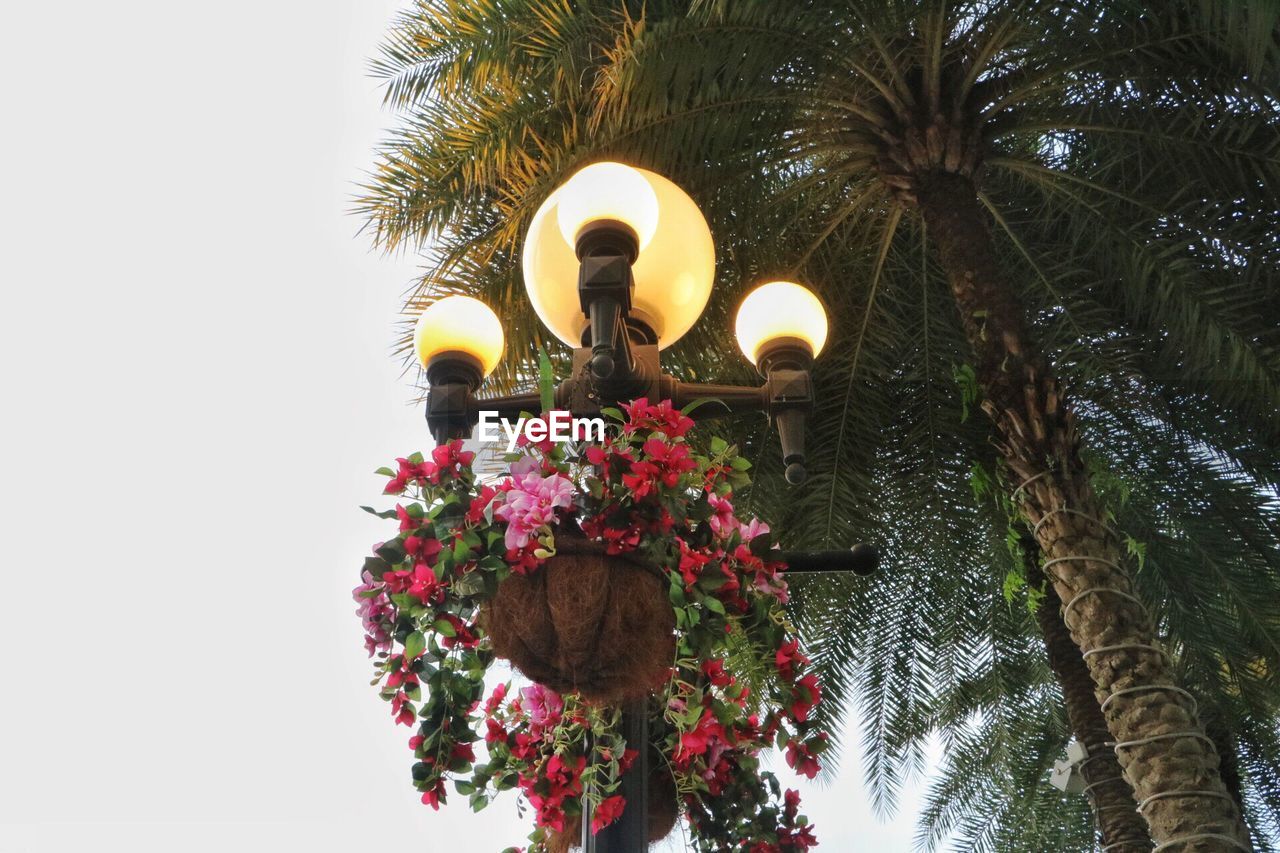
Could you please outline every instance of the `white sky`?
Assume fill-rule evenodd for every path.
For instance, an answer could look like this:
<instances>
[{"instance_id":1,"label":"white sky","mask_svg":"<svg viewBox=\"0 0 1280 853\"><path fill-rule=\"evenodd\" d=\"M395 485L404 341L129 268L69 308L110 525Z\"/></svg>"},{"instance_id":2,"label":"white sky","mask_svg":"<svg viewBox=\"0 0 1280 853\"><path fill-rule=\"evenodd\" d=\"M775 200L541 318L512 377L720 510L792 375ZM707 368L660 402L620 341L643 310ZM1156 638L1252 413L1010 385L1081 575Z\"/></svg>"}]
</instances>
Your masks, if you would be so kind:
<instances>
[{"instance_id":1,"label":"white sky","mask_svg":"<svg viewBox=\"0 0 1280 853\"><path fill-rule=\"evenodd\" d=\"M510 794L477 816L461 800L437 814L420 805L409 781L408 735L373 692L349 591L380 524L356 508L379 497L372 468L430 442L389 346L399 302L416 262L372 254L347 211L352 187L389 117L364 66L399 3L385 0L70 3L8 3L0 32L1 166L0 339L4 596L0 621L0 851L352 851L390 844L413 851L499 850L527 833ZM871 817L855 760L829 786L800 785L825 851L909 850L913 801L888 825Z\"/></svg>"}]
</instances>

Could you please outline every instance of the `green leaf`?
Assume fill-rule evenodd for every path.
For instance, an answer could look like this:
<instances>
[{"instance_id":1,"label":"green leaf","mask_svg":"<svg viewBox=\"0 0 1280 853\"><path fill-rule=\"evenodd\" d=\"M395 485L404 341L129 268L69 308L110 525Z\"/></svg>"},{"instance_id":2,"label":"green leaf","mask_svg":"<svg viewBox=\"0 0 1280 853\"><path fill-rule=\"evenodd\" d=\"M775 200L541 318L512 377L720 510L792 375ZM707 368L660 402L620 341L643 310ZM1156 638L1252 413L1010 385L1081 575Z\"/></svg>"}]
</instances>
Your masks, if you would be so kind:
<instances>
[{"instance_id":1,"label":"green leaf","mask_svg":"<svg viewBox=\"0 0 1280 853\"><path fill-rule=\"evenodd\" d=\"M436 619L432 625L432 630L436 633L444 637L451 638L456 636L456 630L454 626L450 621L443 619Z\"/></svg>"},{"instance_id":2,"label":"green leaf","mask_svg":"<svg viewBox=\"0 0 1280 853\"><path fill-rule=\"evenodd\" d=\"M538 383L541 407L544 414L550 412L554 409L555 401L555 382L552 364L544 348L538 347L538 358L539 378Z\"/></svg>"},{"instance_id":3,"label":"green leaf","mask_svg":"<svg viewBox=\"0 0 1280 853\"><path fill-rule=\"evenodd\" d=\"M422 654L426 647L426 640L424 635L419 631L413 631L406 639L405 644L405 653L408 658L415 658Z\"/></svg>"}]
</instances>

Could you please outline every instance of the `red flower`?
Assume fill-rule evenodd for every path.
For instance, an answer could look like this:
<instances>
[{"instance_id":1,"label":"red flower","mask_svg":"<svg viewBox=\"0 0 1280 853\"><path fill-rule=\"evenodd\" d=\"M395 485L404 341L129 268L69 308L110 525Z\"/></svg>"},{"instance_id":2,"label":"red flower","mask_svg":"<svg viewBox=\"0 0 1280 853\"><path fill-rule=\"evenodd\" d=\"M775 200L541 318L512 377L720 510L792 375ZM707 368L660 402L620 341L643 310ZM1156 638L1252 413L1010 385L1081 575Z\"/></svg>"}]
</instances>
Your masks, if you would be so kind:
<instances>
[{"instance_id":1,"label":"red flower","mask_svg":"<svg viewBox=\"0 0 1280 853\"><path fill-rule=\"evenodd\" d=\"M704 552L692 550L681 538L677 540L680 550L680 557L679 568L687 589L692 587L700 577L702 567L711 561L712 557Z\"/></svg>"},{"instance_id":2,"label":"red flower","mask_svg":"<svg viewBox=\"0 0 1280 853\"><path fill-rule=\"evenodd\" d=\"M452 770L459 770L466 766L474 763L476 759L473 745L469 743L455 743L451 749L449 759L449 768Z\"/></svg>"},{"instance_id":3,"label":"red flower","mask_svg":"<svg viewBox=\"0 0 1280 853\"><path fill-rule=\"evenodd\" d=\"M406 659L405 655L397 655L390 660L391 670L386 682L386 688L399 688L405 685L416 686L420 683L418 677L411 669L412 662Z\"/></svg>"},{"instance_id":4,"label":"red flower","mask_svg":"<svg viewBox=\"0 0 1280 853\"><path fill-rule=\"evenodd\" d=\"M807 721L810 713L820 700L821 696L821 688L816 675L808 674L795 683L796 688L790 709L790 716L792 720L798 723Z\"/></svg>"},{"instance_id":5,"label":"red flower","mask_svg":"<svg viewBox=\"0 0 1280 853\"><path fill-rule=\"evenodd\" d=\"M602 537L606 545L606 552L611 555L635 550L639 545L641 537L641 532L639 528L633 525L623 528L604 527L601 532Z\"/></svg>"},{"instance_id":6,"label":"red flower","mask_svg":"<svg viewBox=\"0 0 1280 853\"><path fill-rule=\"evenodd\" d=\"M506 697L507 687L507 683L502 683L497 685L485 704L485 710L487 715L491 715L495 713Z\"/></svg>"},{"instance_id":7,"label":"red flower","mask_svg":"<svg viewBox=\"0 0 1280 853\"><path fill-rule=\"evenodd\" d=\"M488 484L481 486L479 493L473 498L465 515L465 519L469 524L478 525L485 521L484 513L487 507L500 490Z\"/></svg>"},{"instance_id":8,"label":"red flower","mask_svg":"<svg viewBox=\"0 0 1280 853\"><path fill-rule=\"evenodd\" d=\"M434 810L438 810L440 804L446 801L446 792L443 778L437 778L432 788L424 792L421 799L422 803L426 805L430 805Z\"/></svg>"},{"instance_id":9,"label":"red flower","mask_svg":"<svg viewBox=\"0 0 1280 853\"><path fill-rule=\"evenodd\" d=\"M586 459L589 463L600 468L603 476L607 478L614 462L632 463L635 458L625 450L620 450L614 443L612 438L606 438L603 445L590 445L585 452Z\"/></svg>"},{"instance_id":10,"label":"red flower","mask_svg":"<svg viewBox=\"0 0 1280 853\"><path fill-rule=\"evenodd\" d=\"M491 747L496 743L501 742L505 742L508 736L507 732L500 722L492 718L487 718L485 721L487 730L485 736L485 741L487 745Z\"/></svg>"},{"instance_id":11,"label":"red flower","mask_svg":"<svg viewBox=\"0 0 1280 853\"><path fill-rule=\"evenodd\" d=\"M656 479L661 472L657 466L649 462L637 461L630 464L630 473L623 475L622 480L624 487L631 492L634 498L639 499L643 498L652 492Z\"/></svg>"},{"instance_id":12,"label":"red flower","mask_svg":"<svg viewBox=\"0 0 1280 853\"><path fill-rule=\"evenodd\" d=\"M800 801L800 795L797 790L789 789L785 792L784 799L784 816L785 822L789 825L793 824L794 820L798 813L798 809Z\"/></svg>"},{"instance_id":13,"label":"red flower","mask_svg":"<svg viewBox=\"0 0 1280 853\"><path fill-rule=\"evenodd\" d=\"M529 575L542 565L543 561L535 556L534 551L541 546L535 541L531 541L528 547L520 549L508 549L505 554L505 560L511 567L514 573L521 575Z\"/></svg>"},{"instance_id":14,"label":"red flower","mask_svg":"<svg viewBox=\"0 0 1280 853\"><path fill-rule=\"evenodd\" d=\"M443 445L438 446L432 450L432 461L441 468L450 468L456 473L460 467L470 466L475 457L475 452L462 450L463 444L462 439L454 439Z\"/></svg>"},{"instance_id":15,"label":"red flower","mask_svg":"<svg viewBox=\"0 0 1280 853\"><path fill-rule=\"evenodd\" d=\"M395 718L397 724L411 726L415 720L415 711L413 705L408 700L407 694L403 692L398 692L392 699L392 713Z\"/></svg>"},{"instance_id":16,"label":"red flower","mask_svg":"<svg viewBox=\"0 0 1280 853\"><path fill-rule=\"evenodd\" d=\"M697 462L690 457L689 447L684 444L668 444L659 439L653 438L644 443L643 450L650 462L657 466L661 474L663 485L669 488L676 486L682 473L693 470L697 467Z\"/></svg>"},{"instance_id":17,"label":"red flower","mask_svg":"<svg viewBox=\"0 0 1280 853\"><path fill-rule=\"evenodd\" d=\"M397 458L398 472L388 483L384 490L384 494L402 494L410 482L414 482L421 486L430 483L437 483L439 478L437 466L431 462L425 461L417 463L411 463L407 458Z\"/></svg>"},{"instance_id":18,"label":"red flower","mask_svg":"<svg viewBox=\"0 0 1280 853\"><path fill-rule=\"evenodd\" d=\"M514 757L523 762L527 762L532 761L536 754L537 742L532 736L526 733L518 733L515 737L515 743L510 746L511 753Z\"/></svg>"},{"instance_id":19,"label":"red flower","mask_svg":"<svg viewBox=\"0 0 1280 853\"><path fill-rule=\"evenodd\" d=\"M399 528L400 532L404 532L416 529L421 526L422 520L420 517L416 518L410 515L408 511L402 506L397 503L396 512L399 523Z\"/></svg>"},{"instance_id":20,"label":"red flower","mask_svg":"<svg viewBox=\"0 0 1280 853\"><path fill-rule=\"evenodd\" d=\"M438 539L411 535L404 539L404 549L407 556L415 558L415 562L433 566L437 556L443 549L443 545Z\"/></svg>"},{"instance_id":21,"label":"red flower","mask_svg":"<svg viewBox=\"0 0 1280 853\"><path fill-rule=\"evenodd\" d=\"M442 644L447 650L459 645L467 649L475 647L478 643L479 639L473 630L474 626L469 625L456 615L449 613L437 614L437 619L443 619L451 625L454 631L454 637L443 637Z\"/></svg>"},{"instance_id":22,"label":"red flower","mask_svg":"<svg viewBox=\"0 0 1280 853\"><path fill-rule=\"evenodd\" d=\"M709 712L705 711L692 731L682 733L675 755L675 764L678 769L687 769L694 757L706 754L712 745L725 742L726 734L723 725Z\"/></svg>"},{"instance_id":23,"label":"red flower","mask_svg":"<svg viewBox=\"0 0 1280 853\"><path fill-rule=\"evenodd\" d=\"M701 669L704 674L708 677L713 685L719 687L726 687L732 683L734 679L724 670L724 662L719 659L710 659L703 662Z\"/></svg>"},{"instance_id":24,"label":"red flower","mask_svg":"<svg viewBox=\"0 0 1280 853\"><path fill-rule=\"evenodd\" d=\"M422 563L418 563L412 571L400 570L384 573L383 578L389 593L396 594L406 592L417 599L423 605L443 603L446 588L436 578L433 570Z\"/></svg>"},{"instance_id":25,"label":"red flower","mask_svg":"<svg viewBox=\"0 0 1280 853\"><path fill-rule=\"evenodd\" d=\"M810 662L808 657L799 651L799 640L793 639L779 647L775 655L775 663L781 675L788 681L794 680L796 673L796 665L805 666Z\"/></svg>"},{"instance_id":26,"label":"red flower","mask_svg":"<svg viewBox=\"0 0 1280 853\"><path fill-rule=\"evenodd\" d=\"M622 429L629 435L639 429L651 429L660 431L671 437L682 437L693 425L693 420L675 409L670 401L663 401L655 405L650 405L647 398L639 398L628 404L621 404L629 419Z\"/></svg>"},{"instance_id":27,"label":"red flower","mask_svg":"<svg viewBox=\"0 0 1280 853\"><path fill-rule=\"evenodd\" d=\"M603 800L594 810L591 822L591 830L594 835L605 827L612 823L620 817L625 807L625 799L620 795L614 795Z\"/></svg>"},{"instance_id":28,"label":"red flower","mask_svg":"<svg viewBox=\"0 0 1280 853\"><path fill-rule=\"evenodd\" d=\"M827 738L826 733L820 733L817 737L807 742L801 742L797 737L789 740L786 747L786 762L798 773L810 779L814 778L821 768L818 759L812 751L814 745L825 742Z\"/></svg>"}]
</instances>

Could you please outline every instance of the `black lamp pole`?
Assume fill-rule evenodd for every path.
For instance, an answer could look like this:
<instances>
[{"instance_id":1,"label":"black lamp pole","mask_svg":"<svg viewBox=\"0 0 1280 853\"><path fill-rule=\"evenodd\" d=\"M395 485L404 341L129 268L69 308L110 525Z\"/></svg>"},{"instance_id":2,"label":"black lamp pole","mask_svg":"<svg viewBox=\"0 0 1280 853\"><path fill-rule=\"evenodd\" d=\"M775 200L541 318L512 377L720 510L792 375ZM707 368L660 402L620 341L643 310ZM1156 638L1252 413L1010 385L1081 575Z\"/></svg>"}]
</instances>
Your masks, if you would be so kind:
<instances>
[{"instance_id":1,"label":"black lamp pole","mask_svg":"<svg viewBox=\"0 0 1280 853\"><path fill-rule=\"evenodd\" d=\"M806 478L804 431L814 400L811 373L814 352L807 342L796 338L778 338L763 345L757 359L764 383L757 387L683 382L661 371L656 333L631 313L632 267L638 253L637 235L627 224L610 219L589 223L579 232L576 248L579 264L578 290L581 308L589 323L581 346L574 350L571 376L555 387L555 405L577 417L599 415L602 409L633 398L670 399L678 409L699 398L708 401L691 415L699 420L748 412L765 412L778 432L788 483L799 484ZM484 375L479 361L464 352L444 352L433 357L425 367L429 386L425 418L437 443L470 436L482 409L510 419L536 411L542 405L537 392L481 399L475 396ZM584 853L642 853L647 848L649 759L648 704L643 699L622 709L623 737L639 754L621 780L619 792L627 802L620 818L597 834L590 832L591 806L585 802L581 842ZM791 573L852 571L862 576L875 571L879 557L874 547L864 544L847 551L785 552L779 555Z\"/></svg>"}]
</instances>

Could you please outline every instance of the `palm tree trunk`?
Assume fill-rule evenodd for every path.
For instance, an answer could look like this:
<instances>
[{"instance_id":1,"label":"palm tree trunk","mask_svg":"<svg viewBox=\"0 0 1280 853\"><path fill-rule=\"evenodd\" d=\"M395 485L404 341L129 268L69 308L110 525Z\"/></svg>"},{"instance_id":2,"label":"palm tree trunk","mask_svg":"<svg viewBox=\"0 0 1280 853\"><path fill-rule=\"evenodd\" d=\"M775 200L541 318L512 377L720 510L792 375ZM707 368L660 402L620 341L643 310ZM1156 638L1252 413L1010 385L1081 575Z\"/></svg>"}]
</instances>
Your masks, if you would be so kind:
<instances>
[{"instance_id":1,"label":"palm tree trunk","mask_svg":"<svg viewBox=\"0 0 1280 853\"><path fill-rule=\"evenodd\" d=\"M1070 728L1076 739L1086 747L1088 757L1082 769L1102 848L1110 853L1148 853L1153 847L1145 821L1137 811L1131 787L1125 780L1118 760L1109 745L1110 735L1094 690L1093 680L1077 646L1071 638L1061 615L1061 601L1052 585L1047 585L1045 595L1035 613L1044 639L1049 664L1061 687ZM1039 566L1041 552L1028 533L1023 539L1028 584L1037 587L1043 585L1044 575Z\"/></svg>"},{"instance_id":2,"label":"palm tree trunk","mask_svg":"<svg viewBox=\"0 0 1280 853\"><path fill-rule=\"evenodd\" d=\"M976 375L984 396L982 406L995 425L998 451L1020 483L1013 498L1046 557L1043 568L1064 604L1063 619L1088 666L1122 768L1140 804L1155 842L1170 852L1253 850L1244 823L1219 774L1217 752L1196 716L1194 699L1174 685L1169 658L1157 645L1153 623L1125 568L1121 542L1107 525L1079 453L1076 428L1060 384L1026 336L1021 305L1000 277L994 246L973 180L961 174L935 172L918 176L917 201L951 287L975 360Z\"/></svg>"}]
</instances>

